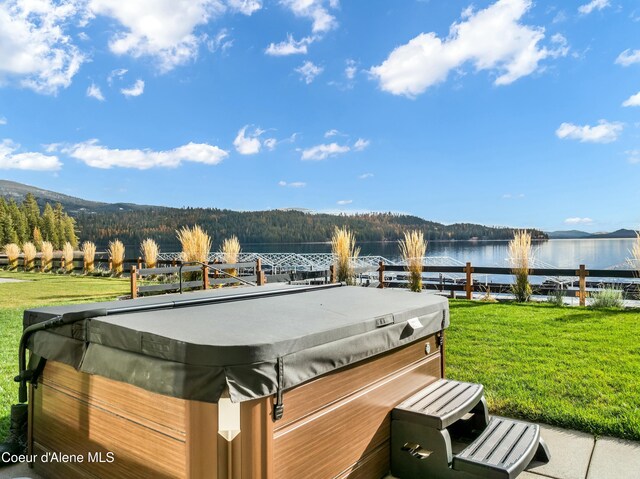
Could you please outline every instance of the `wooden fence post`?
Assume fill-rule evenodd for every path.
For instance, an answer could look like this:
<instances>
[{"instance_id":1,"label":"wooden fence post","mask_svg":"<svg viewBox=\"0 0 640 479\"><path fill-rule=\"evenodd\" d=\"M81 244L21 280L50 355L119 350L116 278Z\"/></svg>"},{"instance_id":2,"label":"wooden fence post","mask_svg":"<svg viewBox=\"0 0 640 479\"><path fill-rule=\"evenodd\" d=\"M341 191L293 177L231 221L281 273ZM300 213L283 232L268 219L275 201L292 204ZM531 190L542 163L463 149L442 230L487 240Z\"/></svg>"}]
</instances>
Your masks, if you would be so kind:
<instances>
[{"instance_id":1,"label":"wooden fence post","mask_svg":"<svg viewBox=\"0 0 640 479\"><path fill-rule=\"evenodd\" d=\"M579 306L586 306L586 278L588 275L585 265L581 264L577 273L579 277L579 290L578 294L579 298Z\"/></svg>"},{"instance_id":2,"label":"wooden fence post","mask_svg":"<svg viewBox=\"0 0 640 479\"><path fill-rule=\"evenodd\" d=\"M380 260L379 264L378 275L378 279L379 283L378 288L384 288L384 270L385 272L384 262Z\"/></svg>"},{"instance_id":3,"label":"wooden fence post","mask_svg":"<svg viewBox=\"0 0 640 479\"><path fill-rule=\"evenodd\" d=\"M138 269L142 269L142 258L140 257L138 257L137 262L137 267Z\"/></svg>"},{"instance_id":4,"label":"wooden fence post","mask_svg":"<svg viewBox=\"0 0 640 479\"><path fill-rule=\"evenodd\" d=\"M113 268L113 261L110 259L109 258L108 265L108 271L112 272Z\"/></svg>"},{"instance_id":5,"label":"wooden fence post","mask_svg":"<svg viewBox=\"0 0 640 479\"><path fill-rule=\"evenodd\" d=\"M473 269L470 262L467 262L466 265L465 269L466 277L466 283L465 287L466 293L466 299L471 301L472 297L473 285L472 281L472 277Z\"/></svg>"},{"instance_id":6,"label":"wooden fence post","mask_svg":"<svg viewBox=\"0 0 640 479\"><path fill-rule=\"evenodd\" d=\"M205 290L209 289L209 267L207 266L202 266L203 284L203 289Z\"/></svg>"},{"instance_id":7,"label":"wooden fence post","mask_svg":"<svg viewBox=\"0 0 640 479\"><path fill-rule=\"evenodd\" d=\"M256 283L258 286L262 286L266 284L266 280L265 273L262 269L261 264L261 259L257 257L256 262Z\"/></svg>"},{"instance_id":8,"label":"wooden fence post","mask_svg":"<svg viewBox=\"0 0 640 479\"><path fill-rule=\"evenodd\" d=\"M336 283L337 279L336 276L336 269L334 264L330 265L330 283Z\"/></svg>"},{"instance_id":9,"label":"wooden fence post","mask_svg":"<svg viewBox=\"0 0 640 479\"><path fill-rule=\"evenodd\" d=\"M130 277L131 291L131 295L132 299L133 299L137 298L138 294L137 293L137 275L136 266L132 266L131 269Z\"/></svg>"}]
</instances>

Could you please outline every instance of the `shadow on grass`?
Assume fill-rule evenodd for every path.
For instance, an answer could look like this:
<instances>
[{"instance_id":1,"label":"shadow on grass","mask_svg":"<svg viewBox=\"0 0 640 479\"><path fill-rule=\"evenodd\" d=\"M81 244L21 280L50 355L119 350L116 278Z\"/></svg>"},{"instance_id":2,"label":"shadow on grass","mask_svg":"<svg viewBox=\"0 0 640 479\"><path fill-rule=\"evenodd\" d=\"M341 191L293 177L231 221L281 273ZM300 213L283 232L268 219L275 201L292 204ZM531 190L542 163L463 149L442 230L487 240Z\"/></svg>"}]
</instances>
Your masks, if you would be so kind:
<instances>
[{"instance_id":1,"label":"shadow on grass","mask_svg":"<svg viewBox=\"0 0 640 479\"><path fill-rule=\"evenodd\" d=\"M449 302L452 309L473 308L490 305L496 304L498 303L492 303L476 301L466 300L453 300Z\"/></svg>"},{"instance_id":2,"label":"shadow on grass","mask_svg":"<svg viewBox=\"0 0 640 479\"><path fill-rule=\"evenodd\" d=\"M0 419L0 443L3 443L8 434L9 430L10 422L10 417L11 416L7 415L5 416L1 416Z\"/></svg>"}]
</instances>

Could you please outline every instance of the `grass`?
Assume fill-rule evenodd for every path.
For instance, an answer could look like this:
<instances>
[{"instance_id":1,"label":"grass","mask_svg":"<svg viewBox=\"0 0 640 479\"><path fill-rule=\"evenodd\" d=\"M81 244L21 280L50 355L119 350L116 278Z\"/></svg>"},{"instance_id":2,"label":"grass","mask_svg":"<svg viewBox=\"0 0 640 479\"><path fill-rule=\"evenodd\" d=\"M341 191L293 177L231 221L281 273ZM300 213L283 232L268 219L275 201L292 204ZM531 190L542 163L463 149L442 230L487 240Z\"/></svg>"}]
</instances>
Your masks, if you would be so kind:
<instances>
[{"instance_id":1,"label":"grass","mask_svg":"<svg viewBox=\"0 0 640 479\"><path fill-rule=\"evenodd\" d=\"M145 263L146 268L155 268L157 264L157 261L160 250L158 245L152 238L148 238L143 240L140 247L141 253Z\"/></svg>"},{"instance_id":2,"label":"grass","mask_svg":"<svg viewBox=\"0 0 640 479\"><path fill-rule=\"evenodd\" d=\"M10 406L17 400L17 388L12 378L17 374L17 348L22 329L22 316L25 309L49 305L110 300L129 292L129 281L124 279L66 276L52 274L0 272L0 278L22 279L27 281L19 283L6 283L0 285L0 443L8 431Z\"/></svg>"},{"instance_id":3,"label":"grass","mask_svg":"<svg viewBox=\"0 0 640 479\"><path fill-rule=\"evenodd\" d=\"M425 255L427 245L422 231L415 230L404 233L404 239L398 242L402 258L405 262L410 273L409 288L412 292L422 292L422 276L423 258Z\"/></svg>"},{"instance_id":4,"label":"grass","mask_svg":"<svg viewBox=\"0 0 640 479\"><path fill-rule=\"evenodd\" d=\"M35 264L35 260L37 252L36 246L30 242L25 242L23 245L23 262L25 271L30 271L34 269Z\"/></svg>"},{"instance_id":5,"label":"grass","mask_svg":"<svg viewBox=\"0 0 640 479\"><path fill-rule=\"evenodd\" d=\"M182 248L181 260L185 262L197 261L203 263L207 263L211 247L211 238L208 233L203 230L198 224L191 228L185 226L176 232L178 240L180 241Z\"/></svg>"},{"instance_id":6,"label":"grass","mask_svg":"<svg viewBox=\"0 0 640 479\"><path fill-rule=\"evenodd\" d=\"M359 256L360 248L355 246L356 241L353 232L349 231L346 226L342 228L335 227L334 233L331 240L332 253L336 259L334 264L336 279L339 282L345 282L348 284L352 284L355 278L355 274L351 261Z\"/></svg>"},{"instance_id":7,"label":"grass","mask_svg":"<svg viewBox=\"0 0 640 479\"><path fill-rule=\"evenodd\" d=\"M13 270L17 269L18 263L18 259L21 251L18 245L14 243L10 243L5 246L5 254L7 255L9 268Z\"/></svg>"},{"instance_id":8,"label":"grass","mask_svg":"<svg viewBox=\"0 0 640 479\"><path fill-rule=\"evenodd\" d=\"M52 243L45 240L42 244L41 268L43 272L49 271L52 267L53 255L53 251L54 251Z\"/></svg>"},{"instance_id":9,"label":"grass","mask_svg":"<svg viewBox=\"0 0 640 479\"><path fill-rule=\"evenodd\" d=\"M122 274L123 270L125 254L125 248L123 244L119 239L114 241L110 241L108 247L108 253L112 264L111 267L113 274L117 276Z\"/></svg>"},{"instance_id":10,"label":"grass","mask_svg":"<svg viewBox=\"0 0 640 479\"><path fill-rule=\"evenodd\" d=\"M622 308L624 304L623 290L615 287L607 287L594 292L590 296L591 300L590 307L595 309L610 308Z\"/></svg>"},{"instance_id":11,"label":"grass","mask_svg":"<svg viewBox=\"0 0 640 479\"><path fill-rule=\"evenodd\" d=\"M74 249L70 242L67 241L64 245L62 251L62 257L64 261L64 266L66 273L72 273L74 266L73 259L74 261Z\"/></svg>"},{"instance_id":12,"label":"grass","mask_svg":"<svg viewBox=\"0 0 640 479\"><path fill-rule=\"evenodd\" d=\"M528 302L532 294L532 290L528 278L528 274L533 255L531 245L531 233L522 230L514 232L514 238L508 244L509 257L512 264L512 272L515 277L515 281L512 287L512 291L515 296L517 301L522 302Z\"/></svg>"},{"instance_id":13,"label":"grass","mask_svg":"<svg viewBox=\"0 0 640 479\"><path fill-rule=\"evenodd\" d=\"M83 271L86 273L93 273L95 266L95 261L96 247L94 243L90 241L85 241L82 245L81 250L83 254Z\"/></svg>"},{"instance_id":14,"label":"grass","mask_svg":"<svg viewBox=\"0 0 640 479\"><path fill-rule=\"evenodd\" d=\"M640 336L640 313L636 310L597 310L581 308L560 308L547 304L482 303L458 300L451 302L451 325L447 334L447 375L453 379L483 383L491 413L531 420L601 435L640 440L640 346L636 339Z\"/></svg>"}]
</instances>

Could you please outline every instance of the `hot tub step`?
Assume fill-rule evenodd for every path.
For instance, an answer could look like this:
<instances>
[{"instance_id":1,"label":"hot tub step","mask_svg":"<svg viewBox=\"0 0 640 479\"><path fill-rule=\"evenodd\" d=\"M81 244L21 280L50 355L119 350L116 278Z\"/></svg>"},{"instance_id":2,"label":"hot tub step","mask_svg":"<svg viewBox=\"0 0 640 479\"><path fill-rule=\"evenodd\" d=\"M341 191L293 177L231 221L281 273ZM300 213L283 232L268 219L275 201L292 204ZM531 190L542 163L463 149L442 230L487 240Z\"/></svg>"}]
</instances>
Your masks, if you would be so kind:
<instances>
[{"instance_id":1,"label":"hot tub step","mask_svg":"<svg viewBox=\"0 0 640 479\"><path fill-rule=\"evenodd\" d=\"M487 408L483 396L483 386L479 384L440 379L410 397L397 406L392 413L392 419L397 420L409 421L439 430L444 429L471 412L481 417L484 423L479 427L483 427L489 422Z\"/></svg>"},{"instance_id":2,"label":"hot tub step","mask_svg":"<svg viewBox=\"0 0 640 479\"><path fill-rule=\"evenodd\" d=\"M461 452L453 457L452 469L488 479L512 479L516 477L527 467L534 457L544 461L548 461L548 452L545 444L540 437L540 431L538 425L495 416L490 419L489 425L478 438Z\"/></svg>"}]
</instances>

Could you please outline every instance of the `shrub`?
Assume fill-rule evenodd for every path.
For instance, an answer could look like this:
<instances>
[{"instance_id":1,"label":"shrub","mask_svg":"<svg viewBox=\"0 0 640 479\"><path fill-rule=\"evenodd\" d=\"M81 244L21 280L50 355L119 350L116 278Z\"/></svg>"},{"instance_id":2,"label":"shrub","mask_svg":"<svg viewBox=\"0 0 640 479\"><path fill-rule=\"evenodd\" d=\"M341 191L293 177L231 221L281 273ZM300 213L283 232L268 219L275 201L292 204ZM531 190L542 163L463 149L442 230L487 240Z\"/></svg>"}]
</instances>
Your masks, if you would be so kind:
<instances>
[{"instance_id":1,"label":"shrub","mask_svg":"<svg viewBox=\"0 0 640 479\"><path fill-rule=\"evenodd\" d=\"M42 244L41 267L41 270L44 272L50 271L52 267L53 257L53 247L52 243L48 241L44 241Z\"/></svg>"},{"instance_id":2,"label":"shrub","mask_svg":"<svg viewBox=\"0 0 640 479\"><path fill-rule=\"evenodd\" d=\"M360 249L355 247L355 235L345 227L341 228L335 227L334 233L331 240L332 250L334 258L334 265L336 278L338 282L345 282L348 284L353 284L355 279L355 274L352 265L352 259L356 259L359 255Z\"/></svg>"},{"instance_id":3,"label":"shrub","mask_svg":"<svg viewBox=\"0 0 640 479\"><path fill-rule=\"evenodd\" d=\"M424 239L423 231L413 230L404 233L404 239L399 241L400 252L410 274L409 285L409 290L416 292L421 292L422 288L422 276L423 258L425 255L427 244Z\"/></svg>"},{"instance_id":4,"label":"shrub","mask_svg":"<svg viewBox=\"0 0 640 479\"><path fill-rule=\"evenodd\" d=\"M10 244L5 245L5 253L7 257L8 261L8 266L9 270L16 270L18 265L18 259L21 252L20 248L17 244L13 243L8 243Z\"/></svg>"},{"instance_id":5,"label":"shrub","mask_svg":"<svg viewBox=\"0 0 640 479\"><path fill-rule=\"evenodd\" d=\"M83 254L83 269L84 273L89 274L93 272L95 267L95 261L96 247L94 243L90 241L85 241L82 245L81 249Z\"/></svg>"},{"instance_id":6,"label":"shrub","mask_svg":"<svg viewBox=\"0 0 640 479\"><path fill-rule=\"evenodd\" d=\"M640 232L636 232L637 235L636 240L632 248L631 252L635 269L640 273Z\"/></svg>"},{"instance_id":7,"label":"shrub","mask_svg":"<svg viewBox=\"0 0 640 479\"><path fill-rule=\"evenodd\" d=\"M508 249L513 273L515 277L514 283L511 287L513 293L517 301L522 302L526 302L530 299L532 292L528 277L529 270L533 255L531 247L531 236L529 232L525 231L516 231L513 238L508 245Z\"/></svg>"},{"instance_id":8,"label":"shrub","mask_svg":"<svg viewBox=\"0 0 640 479\"><path fill-rule=\"evenodd\" d=\"M72 273L74 268L74 249L71 243L67 241L64 245L62 251L62 257L64 261L64 269L66 273Z\"/></svg>"},{"instance_id":9,"label":"shrub","mask_svg":"<svg viewBox=\"0 0 640 479\"><path fill-rule=\"evenodd\" d=\"M591 301L590 306L595 309L608 308L624 308L623 295L623 290L613 287L606 287L591 294Z\"/></svg>"},{"instance_id":10,"label":"shrub","mask_svg":"<svg viewBox=\"0 0 640 479\"><path fill-rule=\"evenodd\" d=\"M547 302L557 307L561 307L565 306L563 290L559 289L552 292L548 295Z\"/></svg>"},{"instance_id":11,"label":"shrub","mask_svg":"<svg viewBox=\"0 0 640 479\"><path fill-rule=\"evenodd\" d=\"M157 265L157 261L160 250L158 244L152 239L148 238L141 242L140 250L146 266L148 268L155 268Z\"/></svg>"},{"instance_id":12,"label":"shrub","mask_svg":"<svg viewBox=\"0 0 640 479\"><path fill-rule=\"evenodd\" d=\"M112 265L111 270L114 275L119 276L123 273L124 265L125 248L123 244L120 240L109 241L108 250L109 258Z\"/></svg>"},{"instance_id":13,"label":"shrub","mask_svg":"<svg viewBox=\"0 0 640 479\"><path fill-rule=\"evenodd\" d=\"M181 258L183 262L187 262L196 261L204 263L208 262L209 253L211 248L211 238L200 226L196 225L191 228L185 226L176 232L178 240L180 241L182 248Z\"/></svg>"},{"instance_id":14,"label":"shrub","mask_svg":"<svg viewBox=\"0 0 640 479\"><path fill-rule=\"evenodd\" d=\"M27 242L23 244L23 264L25 271L32 271L34 268L37 251L36 247L32 242Z\"/></svg>"}]
</instances>

